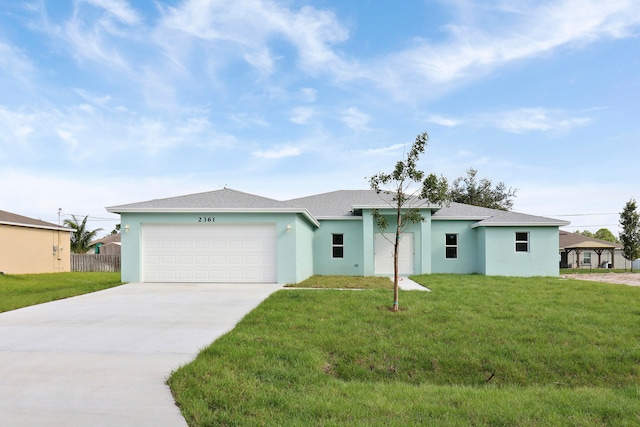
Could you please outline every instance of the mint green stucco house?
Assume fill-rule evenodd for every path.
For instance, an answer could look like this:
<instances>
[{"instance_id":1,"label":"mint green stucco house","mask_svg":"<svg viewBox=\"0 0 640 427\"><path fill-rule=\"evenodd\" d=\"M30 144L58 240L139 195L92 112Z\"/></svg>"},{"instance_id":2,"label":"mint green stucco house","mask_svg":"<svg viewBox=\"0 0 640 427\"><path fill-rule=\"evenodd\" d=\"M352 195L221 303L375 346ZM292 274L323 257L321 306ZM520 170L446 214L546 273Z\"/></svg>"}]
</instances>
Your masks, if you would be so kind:
<instances>
[{"instance_id":1,"label":"mint green stucco house","mask_svg":"<svg viewBox=\"0 0 640 427\"><path fill-rule=\"evenodd\" d=\"M107 211L121 215L122 243L122 280L129 282L218 282L297 283L313 275L393 275L392 245L374 221L372 213L374 209L393 215L388 198L371 190L343 190L285 201L280 201L225 188L221 190L109 207ZM400 274L452 273L515 276L553 276L559 273L559 227L569 223L554 219L454 203L445 207L420 205L423 221L410 226L403 235L400 247Z\"/></svg>"}]
</instances>

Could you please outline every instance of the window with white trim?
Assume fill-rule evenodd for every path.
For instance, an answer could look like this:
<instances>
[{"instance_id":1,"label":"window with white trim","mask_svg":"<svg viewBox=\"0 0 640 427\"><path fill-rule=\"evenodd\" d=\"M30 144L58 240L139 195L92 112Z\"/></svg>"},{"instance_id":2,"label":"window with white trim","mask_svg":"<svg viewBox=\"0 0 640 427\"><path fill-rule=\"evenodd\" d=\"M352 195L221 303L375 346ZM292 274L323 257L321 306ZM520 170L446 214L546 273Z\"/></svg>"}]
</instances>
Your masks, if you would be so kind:
<instances>
[{"instance_id":1,"label":"window with white trim","mask_svg":"<svg viewBox=\"0 0 640 427\"><path fill-rule=\"evenodd\" d=\"M445 234L445 259L458 259L458 234Z\"/></svg>"},{"instance_id":2,"label":"window with white trim","mask_svg":"<svg viewBox=\"0 0 640 427\"><path fill-rule=\"evenodd\" d=\"M515 235L515 251L518 252L529 252L529 233L527 232L516 232Z\"/></svg>"},{"instance_id":3,"label":"window with white trim","mask_svg":"<svg viewBox=\"0 0 640 427\"><path fill-rule=\"evenodd\" d=\"M344 256L344 235L342 234L332 234L332 258L343 258Z\"/></svg>"},{"instance_id":4,"label":"window with white trim","mask_svg":"<svg viewBox=\"0 0 640 427\"><path fill-rule=\"evenodd\" d=\"M591 265L591 252L583 252L583 264L587 265Z\"/></svg>"}]
</instances>

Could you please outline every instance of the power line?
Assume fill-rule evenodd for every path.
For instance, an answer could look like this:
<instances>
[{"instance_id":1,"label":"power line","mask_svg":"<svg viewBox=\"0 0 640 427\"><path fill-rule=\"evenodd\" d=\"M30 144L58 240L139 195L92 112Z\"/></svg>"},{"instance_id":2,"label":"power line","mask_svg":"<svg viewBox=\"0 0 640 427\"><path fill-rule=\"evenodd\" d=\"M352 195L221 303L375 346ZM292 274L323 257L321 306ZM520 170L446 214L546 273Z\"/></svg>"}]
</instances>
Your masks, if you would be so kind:
<instances>
[{"instance_id":1,"label":"power line","mask_svg":"<svg viewBox=\"0 0 640 427\"><path fill-rule=\"evenodd\" d=\"M619 215L619 213L615 212L617 213L590 213L570 214L555 214L543 215L544 216L559 217L563 217L584 216L591 216L612 215Z\"/></svg>"},{"instance_id":2,"label":"power line","mask_svg":"<svg viewBox=\"0 0 640 427\"><path fill-rule=\"evenodd\" d=\"M120 221L120 217L111 217L111 218L95 216L89 214L85 215L69 213L62 212L61 216L65 217L69 217L74 216L78 218L82 218L82 219L86 216L88 219L88 221L103 221L107 222ZM52 220L49 219L45 219L45 221L50 222L54 222L58 221L58 219Z\"/></svg>"}]
</instances>

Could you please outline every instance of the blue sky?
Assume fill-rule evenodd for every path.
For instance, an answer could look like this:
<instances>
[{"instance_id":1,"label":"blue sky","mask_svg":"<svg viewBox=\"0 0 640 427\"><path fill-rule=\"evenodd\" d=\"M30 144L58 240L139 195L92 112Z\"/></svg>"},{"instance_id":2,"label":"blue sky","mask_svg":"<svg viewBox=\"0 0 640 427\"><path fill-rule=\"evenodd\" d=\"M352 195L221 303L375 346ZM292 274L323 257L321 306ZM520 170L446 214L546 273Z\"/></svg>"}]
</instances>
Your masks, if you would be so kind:
<instances>
[{"instance_id":1,"label":"blue sky","mask_svg":"<svg viewBox=\"0 0 640 427\"><path fill-rule=\"evenodd\" d=\"M419 133L427 131L431 139L419 167L454 180L472 166L479 175L518 189L514 210L573 221L570 230L607 227L617 234L619 213L630 198L640 198L640 2L633 0L474 1L470 0L314 0L310 1L284 0L28 0L2 2L0 21L0 209L55 222L59 211L92 216L90 226L111 230L118 219L103 209L107 206L219 189L224 186L281 200L339 189L368 189L368 176L391 170Z\"/></svg>"}]
</instances>

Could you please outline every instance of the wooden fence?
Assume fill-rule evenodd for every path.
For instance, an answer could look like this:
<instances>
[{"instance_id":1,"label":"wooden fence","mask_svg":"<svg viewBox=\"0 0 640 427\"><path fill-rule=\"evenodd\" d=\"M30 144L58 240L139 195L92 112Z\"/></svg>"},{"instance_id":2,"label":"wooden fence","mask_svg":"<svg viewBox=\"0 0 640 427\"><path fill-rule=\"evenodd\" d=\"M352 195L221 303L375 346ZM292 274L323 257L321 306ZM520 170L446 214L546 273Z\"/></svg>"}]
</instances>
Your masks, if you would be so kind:
<instances>
[{"instance_id":1,"label":"wooden fence","mask_svg":"<svg viewBox=\"0 0 640 427\"><path fill-rule=\"evenodd\" d=\"M71 254L71 271L78 272L120 272L121 266L120 261L121 255L117 254Z\"/></svg>"}]
</instances>

